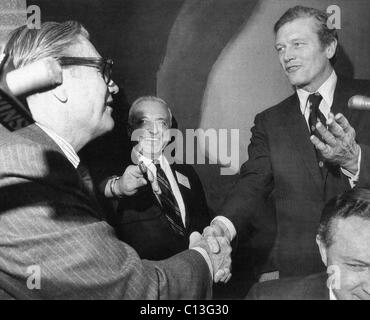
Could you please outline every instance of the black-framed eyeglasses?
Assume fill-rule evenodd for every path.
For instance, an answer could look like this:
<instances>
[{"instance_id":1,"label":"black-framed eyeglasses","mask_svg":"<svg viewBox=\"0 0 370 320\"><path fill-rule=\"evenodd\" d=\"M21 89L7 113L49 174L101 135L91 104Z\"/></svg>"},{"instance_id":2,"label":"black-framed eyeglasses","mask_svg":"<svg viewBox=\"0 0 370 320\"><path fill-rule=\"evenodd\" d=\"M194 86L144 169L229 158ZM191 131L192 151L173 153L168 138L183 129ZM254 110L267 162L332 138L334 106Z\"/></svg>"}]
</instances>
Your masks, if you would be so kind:
<instances>
[{"instance_id":1,"label":"black-framed eyeglasses","mask_svg":"<svg viewBox=\"0 0 370 320\"><path fill-rule=\"evenodd\" d=\"M62 67L63 66L70 66L77 65L91 67L98 68L102 75L107 85L110 83L112 71L113 61L112 59L97 58L83 57L58 57L58 60Z\"/></svg>"}]
</instances>

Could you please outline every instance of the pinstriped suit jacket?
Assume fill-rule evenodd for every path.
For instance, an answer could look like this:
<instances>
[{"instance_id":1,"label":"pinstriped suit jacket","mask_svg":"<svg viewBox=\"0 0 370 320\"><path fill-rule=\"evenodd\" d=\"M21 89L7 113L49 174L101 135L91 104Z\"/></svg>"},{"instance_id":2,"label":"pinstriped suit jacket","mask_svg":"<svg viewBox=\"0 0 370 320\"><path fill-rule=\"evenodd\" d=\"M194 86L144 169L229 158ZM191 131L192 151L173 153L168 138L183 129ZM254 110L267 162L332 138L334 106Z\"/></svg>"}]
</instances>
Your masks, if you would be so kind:
<instances>
[{"instance_id":1,"label":"pinstriped suit jacket","mask_svg":"<svg viewBox=\"0 0 370 320\"><path fill-rule=\"evenodd\" d=\"M26 128L11 134L0 130L0 289L8 298L27 299L198 299L211 298L211 280L207 264L199 253L193 250L188 250L166 260L157 262L141 260L131 247L117 239L111 227L99 218L102 214L84 187L78 174L59 148L44 132L34 124ZM41 272L41 288L30 290L26 285L30 275L28 267L38 265Z\"/></svg>"}]
</instances>

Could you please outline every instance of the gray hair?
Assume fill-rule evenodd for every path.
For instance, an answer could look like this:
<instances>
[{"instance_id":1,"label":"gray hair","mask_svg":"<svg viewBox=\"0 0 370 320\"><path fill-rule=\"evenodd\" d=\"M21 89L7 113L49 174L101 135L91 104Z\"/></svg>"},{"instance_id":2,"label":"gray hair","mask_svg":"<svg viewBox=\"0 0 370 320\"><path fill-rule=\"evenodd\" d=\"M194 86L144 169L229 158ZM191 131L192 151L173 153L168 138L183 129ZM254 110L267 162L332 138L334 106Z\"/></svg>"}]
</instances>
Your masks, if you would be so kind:
<instances>
[{"instance_id":1,"label":"gray hair","mask_svg":"<svg viewBox=\"0 0 370 320\"><path fill-rule=\"evenodd\" d=\"M171 128L172 124L172 115L171 111L166 102L162 99L158 97L154 96L142 96L135 100L132 104L129 110L128 120L128 124L129 134L133 131L134 127L134 110L136 107L144 102L157 102L161 104L167 108L169 115L169 125Z\"/></svg>"},{"instance_id":2,"label":"gray hair","mask_svg":"<svg viewBox=\"0 0 370 320\"><path fill-rule=\"evenodd\" d=\"M10 33L9 37L4 49L4 52L9 54L13 61L14 66L16 69L38 60L48 57L56 58L66 55L69 48L77 42L78 36L82 36L89 40L89 33L78 21L67 21L62 23L56 22L46 22L42 24L40 29L30 29L26 26L21 26Z\"/></svg>"}]
</instances>

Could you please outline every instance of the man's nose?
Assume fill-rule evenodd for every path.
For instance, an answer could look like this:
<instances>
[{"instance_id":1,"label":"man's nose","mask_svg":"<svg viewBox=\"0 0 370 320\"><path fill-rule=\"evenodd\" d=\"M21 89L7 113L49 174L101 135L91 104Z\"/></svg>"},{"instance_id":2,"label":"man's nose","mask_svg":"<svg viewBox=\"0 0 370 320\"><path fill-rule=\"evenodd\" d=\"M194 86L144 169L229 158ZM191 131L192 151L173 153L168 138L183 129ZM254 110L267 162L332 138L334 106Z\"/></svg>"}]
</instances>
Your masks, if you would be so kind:
<instances>
[{"instance_id":1,"label":"man's nose","mask_svg":"<svg viewBox=\"0 0 370 320\"><path fill-rule=\"evenodd\" d=\"M119 92L119 88L113 80L110 80L109 84L108 82L108 89L111 94L117 94Z\"/></svg>"},{"instance_id":2,"label":"man's nose","mask_svg":"<svg viewBox=\"0 0 370 320\"><path fill-rule=\"evenodd\" d=\"M294 54L292 49L291 51L291 49L287 47L287 49L286 47L283 54L283 58L285 62L289 62L290 60L294 59Z\"/></svg>"},{"instance_id":3,"label":"man's nose","mask_svg":"<svg viewBox=\"0 0 370 320\"><path fill-rule=\"evenodd\" d=\"M158 128L158 124L156 122L152 122L150 126L150 132L153 134L157 134L159 130Z\"/></svg>"}]
</instances>

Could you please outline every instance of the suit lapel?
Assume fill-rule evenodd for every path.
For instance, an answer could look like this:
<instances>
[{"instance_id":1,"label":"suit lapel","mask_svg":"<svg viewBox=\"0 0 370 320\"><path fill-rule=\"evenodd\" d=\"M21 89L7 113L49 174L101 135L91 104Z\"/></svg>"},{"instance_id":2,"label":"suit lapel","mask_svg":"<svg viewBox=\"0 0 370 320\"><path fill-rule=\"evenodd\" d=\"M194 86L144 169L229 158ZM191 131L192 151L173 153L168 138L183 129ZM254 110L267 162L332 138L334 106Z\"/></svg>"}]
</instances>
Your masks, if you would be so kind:
<instances>
[{"instance_id":1,"label":"suit lapel","mask_svg":"<svg viewBox=\"0 0 370 320\"><path fill-rule=\"evenodd\" d=\"M311 175L317 187L321 192L323 188L323 182L317 160L315 149L310 139L310 134L305 119L300 110L300 105L298 95L294 94L288 102L286 107L283 121L286 121L286 129L292 140L295 147L297 151L296 153L300 156L302 161Z\"/></svg>"},{"instance_id":2,"label":"suit lapel","mask_svg":"<svg viewBox=\"0 0 370 320\"><path fill-rule=\"evenodd\" d=\"M61 167L57 168L60 170L63 170L54 177L54 183L59 178L62 173L64 183L78 185L80 191L81 189L84 195L88 197L88 201L95 209L94 216L100 219L102 218L96 213L101 212L101 208L94 194L87 187L82 177L72 164L66 157L64 153L54 140L49 137L41 128L34 124L32 124L22 129L15 132L23 138L35 142L33 143L41 144L47 147L51 152L55 152L61 154L65 160L63 163L63 168ZM55 174L52 171L51 174Z\"/></svg>"},{"instance_id":3,"label":"suit lapel","mask_svg":"<svg viewBox=\"0 0 370 320\"><path fill-rule=\"evenodd\" d=\"M333 103L331 110L331 111L334 115L338 113L342 113L351 123L351 113L348 107L348 100L350 95L349 90L349 86L347 85L345 80L339 77L338 78L338 79L336 87L334 92Z\"/></svg>"}]
</instances>

